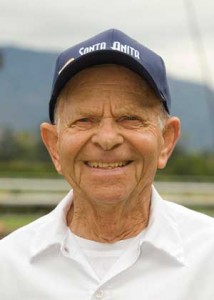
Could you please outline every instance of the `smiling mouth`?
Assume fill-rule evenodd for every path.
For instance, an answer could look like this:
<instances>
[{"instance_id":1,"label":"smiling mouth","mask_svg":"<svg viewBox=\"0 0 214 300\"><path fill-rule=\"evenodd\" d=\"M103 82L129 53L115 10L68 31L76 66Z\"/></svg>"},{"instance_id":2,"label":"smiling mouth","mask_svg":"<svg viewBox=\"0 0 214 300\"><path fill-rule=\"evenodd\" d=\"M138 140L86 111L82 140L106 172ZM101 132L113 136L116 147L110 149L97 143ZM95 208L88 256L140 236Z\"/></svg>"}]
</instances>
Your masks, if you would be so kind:
<instances>
[{"instance_id":1,"label":"smiling mouth","mask_svg":"<svg viewBox=\"0 0 214 300\"><path fill-rule=\"evenodd\" d=\"M132 162L130 161L113 162L105 163L107 162L91 162L88 161L84 163L91 168L104 169L112 169L120 167L121 168L126 166Z\"/></svg>"}]
</instances>

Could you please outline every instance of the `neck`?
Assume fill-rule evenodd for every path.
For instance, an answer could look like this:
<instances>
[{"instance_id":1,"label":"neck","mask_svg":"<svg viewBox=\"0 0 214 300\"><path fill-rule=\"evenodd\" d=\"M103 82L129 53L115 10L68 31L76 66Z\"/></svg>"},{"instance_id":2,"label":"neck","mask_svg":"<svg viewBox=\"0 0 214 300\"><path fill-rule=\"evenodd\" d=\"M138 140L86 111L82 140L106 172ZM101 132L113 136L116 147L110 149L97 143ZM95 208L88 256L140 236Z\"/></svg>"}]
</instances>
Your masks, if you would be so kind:
<instances>
[{"instance_id":1,"label":"neck","mask_svg":"<svg viewBox=\"0 0 214 300\"><path fill-rule=\"evenodd\" d=\"M96 205L84 199L74 197L73 203L67 215L67 223L72 232L77 235L87 239L105 243L111 243L136 236L139 233L147 226L149 218L150 206L150 194L148 194L131 201L126 201L126 204L108 205Z\"/></svg>"}]
</instances>

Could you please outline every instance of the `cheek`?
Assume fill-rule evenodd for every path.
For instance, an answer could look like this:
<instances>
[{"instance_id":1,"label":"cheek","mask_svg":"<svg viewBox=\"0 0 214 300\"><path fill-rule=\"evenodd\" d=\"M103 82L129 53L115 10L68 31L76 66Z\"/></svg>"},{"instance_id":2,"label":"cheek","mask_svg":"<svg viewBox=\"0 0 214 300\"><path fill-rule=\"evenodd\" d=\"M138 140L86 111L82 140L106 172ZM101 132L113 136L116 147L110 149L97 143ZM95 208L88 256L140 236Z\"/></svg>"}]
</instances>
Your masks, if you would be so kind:
<instances>
[{"instance_id":1,"label":"cheek","mask_svg":"<svg viewBox=\"0 0 214 300\"><path fill-rule=\"evenodd\" d=\"M66 176L68 172L69 173L74 173L76 166L78 166L78 156L80 155L81 151L81 150L84 146L86 142L86 139L80 134L64 134L62 138L59 141L59 158L62 170L63 175Z\"/></svg>"},{"instance_id":2,"label":"cheek","mask_svg":"<svg viewBox=\"0 0 214 300\"><path fill-rule=\"evenodd\" d=\"M158 160L161 152L162 144L161 136L156 132L150 131L142 133L134 134L133 133L132 139L132 143L131 143L139 155L139 159L141 162L141 172L145 172L146 170L144 169L151 169L152 172L157 168L158 164Z\"/></svg>"},{"instance_id":3,"label":"cheek","mask_svg":"<svg viewBox=\"0 0 214 300\"><path fill-rule=\"evenodd\" d=\"M140 154L148 156L157 155L157 154L160 150L161 146L160 137L157 133L149 131L147 132L139 133L134 136L133 134L133 141L132 143L139 152Z\"/></svg>"}]
</instances>

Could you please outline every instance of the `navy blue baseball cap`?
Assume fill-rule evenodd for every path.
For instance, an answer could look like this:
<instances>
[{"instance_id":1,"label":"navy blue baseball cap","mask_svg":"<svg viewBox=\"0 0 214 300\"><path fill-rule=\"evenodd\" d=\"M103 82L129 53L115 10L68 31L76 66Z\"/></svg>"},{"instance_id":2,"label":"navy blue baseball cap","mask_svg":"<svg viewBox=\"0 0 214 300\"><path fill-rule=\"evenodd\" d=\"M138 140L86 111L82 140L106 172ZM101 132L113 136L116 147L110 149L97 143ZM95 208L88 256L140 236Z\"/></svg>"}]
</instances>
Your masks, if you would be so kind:
<instances>
[{"instance_id":1,"label":"navy blue baseball cap","mask_svg":"<svg viewBox=\"0 0 214 300\"><path fill-rule=\"evenodd\" d=\"M82 70L95 65L108 64L115 64L124 66L135 72L145 79L163 103L166 110L169 114L171 100L166 74L165 66L161 57L149 49L122 32L115 29L111 29L101 33L66 50L59 55L57 59L56 64L51 97L49 104L49 113L50 121L54 124L54 111L58 96L69 80L76 74Z\"/></svg>"}]
</instances>

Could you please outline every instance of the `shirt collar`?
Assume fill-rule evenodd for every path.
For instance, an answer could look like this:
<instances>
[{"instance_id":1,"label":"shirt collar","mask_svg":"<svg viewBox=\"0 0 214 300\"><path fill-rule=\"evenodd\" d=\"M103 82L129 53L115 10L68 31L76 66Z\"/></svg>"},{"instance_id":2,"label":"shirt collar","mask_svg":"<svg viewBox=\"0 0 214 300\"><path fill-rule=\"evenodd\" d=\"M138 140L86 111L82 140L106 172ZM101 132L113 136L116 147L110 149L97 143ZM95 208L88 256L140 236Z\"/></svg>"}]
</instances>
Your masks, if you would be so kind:
<instances>
[{"instance_id":1,"label":"shirt collar","mask_svg":"<svg viewBox=\"0 0 214 300\"><path fill-rule=\"evenodd\" d=\"M181 237L178 229L176 217L173 212L153 187L152 190L151 206L149 222L142 239L141 244L145 243L150 245L155 248L165 252L180 263L184 265L184 250ZM63 199L53 211L41 219L39 225L36 230L36 233L33 239L31 247L31 257L33 258L54 246L62 247L67 235L67 224L66 219L67 213L72 203L73 191L71 190Z\"/></svg>"},{"instance_id":2,"label":"shirt collar","mask_svg":"<svg viewBox=\"0 0 214 300\"><path fill-rule=\"evenodd\" d=\"M145 231L144 239L141 241L141 245L143 245L143 242L150 245L155 248L165 252L166 254L170 255L173 259L177 260L180 264L185 265L184 253L184 249L182 239L179 231L178 224L176 217L173 210L167 203L167 202L162 199L153 186L152 189L152 193L150 213L149 223Z\"/></svg>"},{"instance_id":3,"label":"shirt collar","mask_svg":"<svg viewBox=\"0 0 214 300\"><path fill-rule=\"evenodd\" d=\"M73 195L72 189L62 200L53 211L39 220L39 226L37 226L35 235L33 238L31 246L31 255L32 259L41 253L49 249L53 246L57 246L61 247L62 246L67 234L67 223L66 219L67 213L72 203Z\"/></svg>"}]
</instances>

